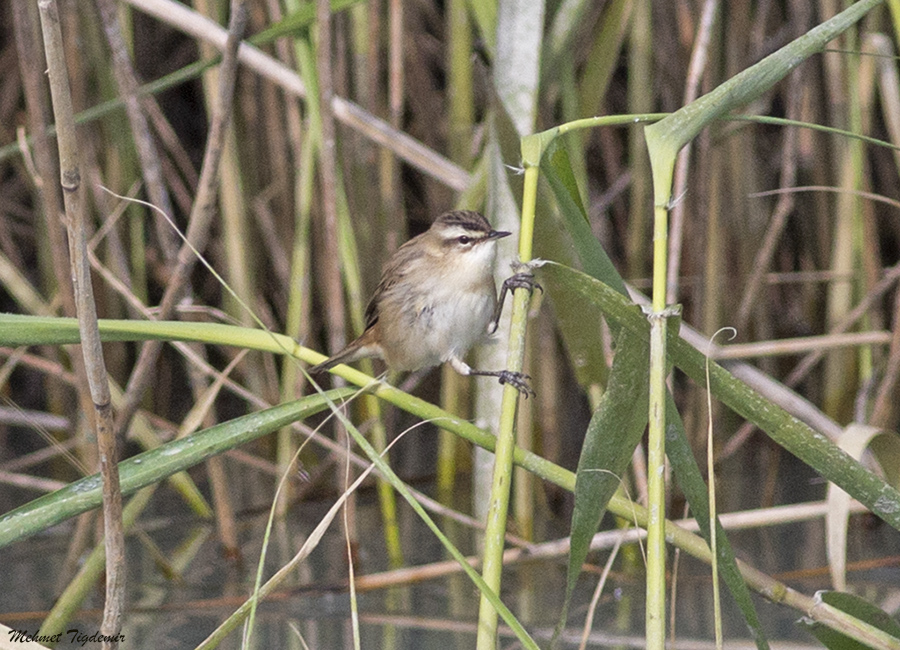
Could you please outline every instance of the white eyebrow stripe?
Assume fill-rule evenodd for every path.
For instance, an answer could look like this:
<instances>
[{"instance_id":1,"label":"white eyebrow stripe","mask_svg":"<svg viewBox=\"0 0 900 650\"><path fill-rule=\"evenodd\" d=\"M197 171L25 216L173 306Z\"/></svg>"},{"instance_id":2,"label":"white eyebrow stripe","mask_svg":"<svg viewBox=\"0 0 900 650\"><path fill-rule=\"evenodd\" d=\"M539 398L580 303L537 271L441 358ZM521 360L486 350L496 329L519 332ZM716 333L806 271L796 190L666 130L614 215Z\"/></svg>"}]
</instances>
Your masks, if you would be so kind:
<instances>
[{"instance_id":1,"label":"white eyebrow stripe","mask_svg":"<svg viewBox=\"0 0 900 650\"><path fill-rule=\"evenodd\" d=\"M462 236L466 236L475 239L481 239L487 236L487 234L479 230L468 229L461 226L451 226L441 230L441 236L448 238L457 238Z\"/></svg>"}]
</instances>

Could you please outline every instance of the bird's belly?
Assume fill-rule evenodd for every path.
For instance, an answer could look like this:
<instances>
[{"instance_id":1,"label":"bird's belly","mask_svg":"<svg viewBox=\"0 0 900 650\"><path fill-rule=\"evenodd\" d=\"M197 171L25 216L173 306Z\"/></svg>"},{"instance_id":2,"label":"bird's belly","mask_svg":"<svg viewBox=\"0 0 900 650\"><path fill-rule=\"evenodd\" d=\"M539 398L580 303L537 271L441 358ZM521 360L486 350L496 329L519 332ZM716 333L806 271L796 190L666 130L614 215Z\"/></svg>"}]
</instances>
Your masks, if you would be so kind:
<instances>
[{"instance_id":1,"label":"bird's belly","mask_svg":"<svg viewBox=\"0 0 900 650\"><path fill-rule=\"evenodd\" d=\"M494 308L494 297L492 293L480 292L457 292L434 296L427 300L415 301L415 308L407 311L402 326L387 328L402 334L392 341L383 338L382 343L388 365L395 370L415 370L440 364L454 356L463 357L468 350L484 336Z\"/></svg>"}]
</instances>

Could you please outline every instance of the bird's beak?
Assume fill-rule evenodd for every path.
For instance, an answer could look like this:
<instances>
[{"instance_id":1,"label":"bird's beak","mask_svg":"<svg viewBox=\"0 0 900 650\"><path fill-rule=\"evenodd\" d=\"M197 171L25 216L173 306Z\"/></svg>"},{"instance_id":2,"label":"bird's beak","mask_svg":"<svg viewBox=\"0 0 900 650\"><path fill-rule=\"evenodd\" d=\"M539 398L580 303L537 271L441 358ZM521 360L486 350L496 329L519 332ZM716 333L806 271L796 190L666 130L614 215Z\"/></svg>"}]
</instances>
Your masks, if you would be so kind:
<instances>
[{"instance_id":1,"label":"bird's beak","mask_svg":"<svg viewBox=\"0 0 900 650\"><path fill-rule=\"evenodd\" d=\"M506 237L513 233L506 231L501 231L491 230L488 235L487 239L498 239Z\"/></svg>"}]
</instances>

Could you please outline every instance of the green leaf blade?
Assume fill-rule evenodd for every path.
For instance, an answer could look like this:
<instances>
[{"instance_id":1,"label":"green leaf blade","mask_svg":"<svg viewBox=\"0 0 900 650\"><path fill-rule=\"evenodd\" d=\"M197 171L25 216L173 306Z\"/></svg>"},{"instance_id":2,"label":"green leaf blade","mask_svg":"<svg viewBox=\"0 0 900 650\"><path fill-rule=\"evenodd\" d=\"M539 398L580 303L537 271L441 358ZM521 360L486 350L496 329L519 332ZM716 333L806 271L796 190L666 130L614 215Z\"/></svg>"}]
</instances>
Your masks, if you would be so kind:
<instances>
[{"instance_id":1,"label":"green leaf blade","mask_svg":"<svg viewBox=\"0 0 900 650\"><path fill-rule=\"evenodd\" d=\"M137 455L119 463L120 482L122 494L129 495L144 487L195 465L222 451L228 450L279 429L286 425L324 410L331 401L345 399L354 394L356 390L344 388L313 395L228 421ZM102 483L97 473L74 482L57 491L38 498L0 517L0 548L31 535L71 517L100 506L102 501Z\"/></svg>"}]
</instances>

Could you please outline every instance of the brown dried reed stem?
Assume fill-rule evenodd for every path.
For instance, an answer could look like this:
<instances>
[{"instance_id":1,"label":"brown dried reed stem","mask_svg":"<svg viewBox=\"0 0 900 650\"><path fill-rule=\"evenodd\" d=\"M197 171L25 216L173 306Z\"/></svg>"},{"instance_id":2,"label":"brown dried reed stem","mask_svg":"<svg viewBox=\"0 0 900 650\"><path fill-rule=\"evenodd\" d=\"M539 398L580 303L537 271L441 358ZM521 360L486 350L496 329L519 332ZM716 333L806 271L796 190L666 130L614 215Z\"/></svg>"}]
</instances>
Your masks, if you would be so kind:
<instances>
[{"instance_id":1,"label":"brown dried reed stem","mask_svg":"<svg viewBox=\"0 0 900 650\"><path fill-rule=\"evenodd\" d=\"M98 326L87 252L87 228L80 173L78 151L71 95L65 62L58 10L54 0L39 0L39 6L58 142L61 182L66 213L71 269L83 357L91 396L99 451L100 471L103 482L103 507L106 559L106 598L101 632L108 639L103 642L103 648L117 648L125 600L124 535L122 524L122 504L117 464L117 448L109 387Z\"/></svg>"},{"instance_id":2,"label":"brown dried reed stem","mask_svg":"<svg viewBox=\"0 0 900 650\"><path fill-rule=\"evenodd\" d=\"M12 5L17 47L26 103L29 128L32 138L34 165L33 181L38 191L37 196L43 216L55 287L64 315L74 317L76 313L73 291L70 278L68 253L64 227L60 218L63 212L61 189L57 183L46 181L58 175L58 164L46 126L52 122L52 110L49 103L43 66L36 66L31 62L44 60L37 5L30 2L17 2ZM92 403L82 356L74 347L68 345L67 350L73 373L72 384L76 390L82 412L90 412ZM85 444L82 448L86 461L94 456L94 446ZM2 383L6 383L11 366L6 366ZM49 349L43 352L50 358L56 358L55 351ZM82 551L73 547L73 554ZM77 537L73 536L72 543L77 543Z\"/></svg>"}]
</instances>

